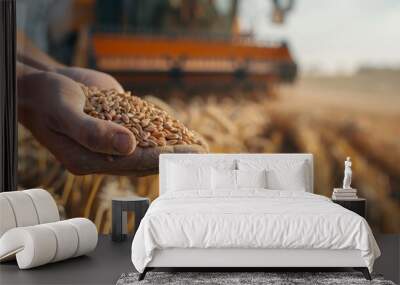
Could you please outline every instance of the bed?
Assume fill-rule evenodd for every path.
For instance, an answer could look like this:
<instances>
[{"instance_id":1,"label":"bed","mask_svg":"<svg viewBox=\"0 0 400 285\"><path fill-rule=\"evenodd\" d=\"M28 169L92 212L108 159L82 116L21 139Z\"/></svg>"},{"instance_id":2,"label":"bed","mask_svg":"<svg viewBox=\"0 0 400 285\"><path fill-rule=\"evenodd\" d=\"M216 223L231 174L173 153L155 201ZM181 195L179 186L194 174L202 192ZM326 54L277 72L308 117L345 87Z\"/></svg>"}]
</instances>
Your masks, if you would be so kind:
<instances>
[{"instance_id":1,"label":"bed","mask_svg":"<svg viewBox=\"0 0 400 285\"><path fill-rule=\"evenodd\" d=\"M138 279L143 279L147 271L154 268L189 267L232 267L242 270L246 268L287 267L351 267L362 271L366 278L370 280L374 260L381 255L368 223L360 216L334 203L330 199L313 193L313 158L311 154L161 154L160 159L160 196L154 200L140 224L132 243L132 261L136 269L141 273Z\"/></svg>"}]
</instances>

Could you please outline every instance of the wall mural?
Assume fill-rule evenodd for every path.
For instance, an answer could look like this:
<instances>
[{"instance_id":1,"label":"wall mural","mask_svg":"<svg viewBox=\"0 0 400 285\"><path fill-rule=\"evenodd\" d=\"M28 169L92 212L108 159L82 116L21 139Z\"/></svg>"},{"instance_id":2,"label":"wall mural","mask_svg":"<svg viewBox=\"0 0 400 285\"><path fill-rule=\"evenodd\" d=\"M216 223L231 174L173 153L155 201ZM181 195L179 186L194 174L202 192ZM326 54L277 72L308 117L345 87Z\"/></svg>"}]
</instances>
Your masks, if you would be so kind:
<instances>
[{"instance_id":1,"label":"wall mural","mask_svg":"<svg viewBox=\"0 0 400 285\"><path fill-rule=\"evenodd\" d=\"M400 139L400 96L400 68L364 62L351 72L329 72L306 61L311 55L291 42L290 36L281 41L260 39L258 30L249 31L249 8L239 1L159 1L135 1L137 7L125 7L129 12L122 13L117 4L108 8L106 1L42 1L33 9L27 0L17 2L17 20L20 32L18 59L28 66L45 69L51 66L50 75L81 95L69 102L82 112L79 116L66 112L62 120L64 128L59 132L66 140L56 144L34 124L34 119L21 119L18 134L18 184L21 189L41 187L53 193L63 217L87 217L94 221L100 232L109 233L111 228L111 198L115 196L140 195L154 199L159 195L153 148L181 145L184 152L198 151L197 146L214 153L283 153L304 152L314 154L315 193L331 197L334 188L343 186L345 157L352 157L352 187L357 188L357 195L368 200L367 219L375 232L400 233ZM137 155L125 164L118 162L120 157L112 151L106 156L102 143L102 135L94 144L81 132L102 131L94 128L80 129L69 137L67 129L76 130L80 119L88 120L88 114L106 122L128 127L137 142ZM275 12L272 25L281 25L281 30L297 21L302 21L302 6ZM44 113L49 112L53 94L60 91L47 81L37 94ZM95 69L111 75L121 84L108 85L90 71ZM82 83L89 86L98 83L91 96L92 101L85 101L89 92ZM314 41L326 50L324 57L335 56L335 47L328 48ZM142 99L137 99L119 90L120 86ZM53 109L53 111L59 114L65 109ZM39 62L26 61L31 56ZM88 68L83 71L68 66ZM397 53L392 60L400 62ZM135 217L129 217L131 228ZM268 6L266 11L273 11L273 6Z\"/></svg>"}]
</instances>

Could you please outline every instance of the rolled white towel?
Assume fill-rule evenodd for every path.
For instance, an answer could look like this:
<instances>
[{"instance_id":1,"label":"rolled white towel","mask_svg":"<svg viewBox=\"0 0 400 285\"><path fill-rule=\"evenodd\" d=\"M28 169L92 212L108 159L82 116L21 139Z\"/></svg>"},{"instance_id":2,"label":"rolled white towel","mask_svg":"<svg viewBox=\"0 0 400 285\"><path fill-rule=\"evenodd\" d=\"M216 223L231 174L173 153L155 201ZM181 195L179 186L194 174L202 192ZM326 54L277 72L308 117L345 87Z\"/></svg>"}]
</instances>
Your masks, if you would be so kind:
<instances>
[{"instance_id":1,"label":"rolled white towel","mask_svg":"<svg viewBox=\"0 0 400 285\"><path fill-rule=\"evenodd\" d=\"M82 255L92 251L97 245L98 234L95 226L90 220L82 218L73 219L32 226L14 228L7 231L0 239L0 261L7 260L15 256L20 269L26 269L36 267L44 264Z\"/></svg>"}]
</instances>

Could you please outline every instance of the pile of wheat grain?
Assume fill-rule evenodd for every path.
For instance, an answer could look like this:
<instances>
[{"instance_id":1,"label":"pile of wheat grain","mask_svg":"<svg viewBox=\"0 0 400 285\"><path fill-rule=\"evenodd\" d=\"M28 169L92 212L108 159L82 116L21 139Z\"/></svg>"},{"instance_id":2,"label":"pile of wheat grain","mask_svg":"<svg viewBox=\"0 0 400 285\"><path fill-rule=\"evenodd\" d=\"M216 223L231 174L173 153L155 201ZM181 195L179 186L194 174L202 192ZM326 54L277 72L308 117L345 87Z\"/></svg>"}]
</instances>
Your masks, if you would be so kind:
<instances>
[{"instance_id":1,"label":"pile of wheat grain","mask_svg":"<svg viewBox=\"0 0 400 285\"><path fill-rule=\"evenodd\" d=\"M102 90L95 87L89 87L81 85L83 91L86 97L84 111L91 116L104 120L111 121L121 125L127 128L135 135L138 147L153 147L169 145L196 144L202 145L202 141L197 135L178 120L170 116L167 112L144 100L127 92L120 93L113 89Z\"/></svg>"}]
</instances>

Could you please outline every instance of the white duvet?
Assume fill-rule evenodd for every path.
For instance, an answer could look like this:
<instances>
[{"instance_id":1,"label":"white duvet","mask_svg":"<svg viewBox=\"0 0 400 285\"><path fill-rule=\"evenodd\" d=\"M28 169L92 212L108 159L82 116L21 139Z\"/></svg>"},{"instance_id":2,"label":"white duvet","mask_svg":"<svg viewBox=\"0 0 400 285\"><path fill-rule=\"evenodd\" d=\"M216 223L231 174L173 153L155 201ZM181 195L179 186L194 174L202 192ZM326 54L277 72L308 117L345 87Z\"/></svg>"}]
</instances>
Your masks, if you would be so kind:
<instances>
[{"instance_id":1,"label":"white duvet","mask_svg":"<svg viewBox=\"0 0 400 285\"><path fill-rule=\"evenodd\" d=\"M332 202L326 197L305 192L249 189L231 192L219 192L218 197L203 192L200 196L197 191L174 192L165 194L155 200L141 222L132 244L132 261L136 269L141 273L152 258L155 249L176 248L256 248L349 249L359 249L367 267L372 272L374 260L380 255L380 251L373 236L369 226L364 218Z\"/></svg>"}]
</instances>

